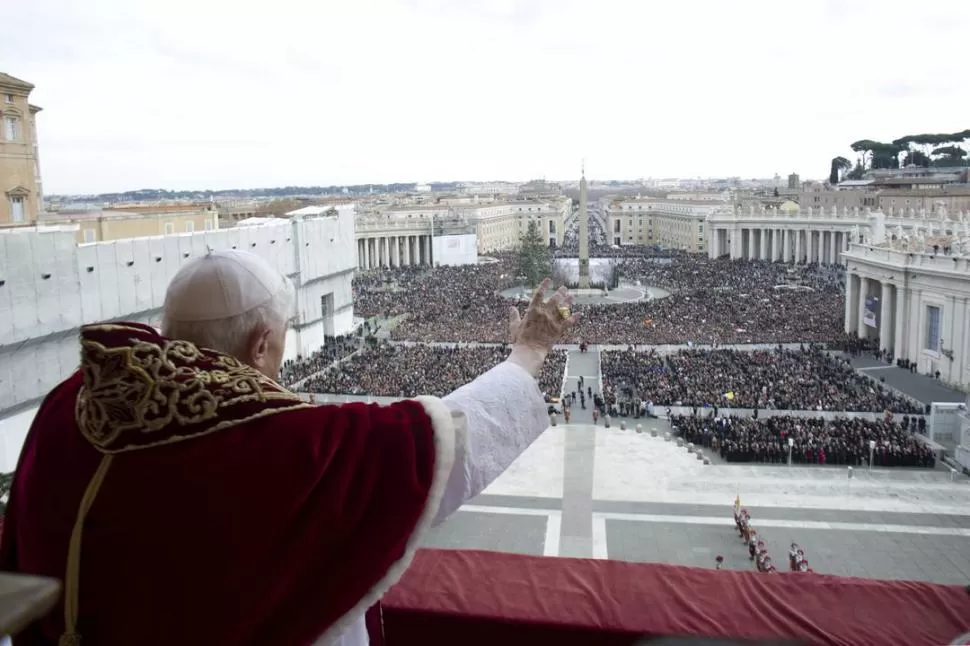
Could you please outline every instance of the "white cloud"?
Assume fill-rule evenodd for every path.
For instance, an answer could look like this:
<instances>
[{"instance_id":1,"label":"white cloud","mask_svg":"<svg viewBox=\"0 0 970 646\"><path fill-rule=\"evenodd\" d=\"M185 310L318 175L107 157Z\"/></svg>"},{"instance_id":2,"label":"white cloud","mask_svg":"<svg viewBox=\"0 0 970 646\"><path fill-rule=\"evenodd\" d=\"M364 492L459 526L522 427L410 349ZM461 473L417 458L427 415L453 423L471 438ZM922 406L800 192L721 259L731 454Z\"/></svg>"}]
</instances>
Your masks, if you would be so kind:
<instances>
[{"instance_id":1,"label":"white cloud","mask_svg":"<svg viewBox=\"0 0 970 646\"><path fill-rule=\"evenodd\" d=\"M593 177L768 175L796 171L807 177L825 175L829 159L859 138L890 139L914 132L966 129L965 37L970 21L962 0L924 2L872 1L682 0L676 3L558 0L360 0L345 2L186 0L131 2L124 0L37 0L0 22L0 56L6 72L36 84L32 100L45 108L39 119L45 187L50 192L90 192L148 187L192 188L575 176L583 156Z\"/></svg>"}]
</instances>

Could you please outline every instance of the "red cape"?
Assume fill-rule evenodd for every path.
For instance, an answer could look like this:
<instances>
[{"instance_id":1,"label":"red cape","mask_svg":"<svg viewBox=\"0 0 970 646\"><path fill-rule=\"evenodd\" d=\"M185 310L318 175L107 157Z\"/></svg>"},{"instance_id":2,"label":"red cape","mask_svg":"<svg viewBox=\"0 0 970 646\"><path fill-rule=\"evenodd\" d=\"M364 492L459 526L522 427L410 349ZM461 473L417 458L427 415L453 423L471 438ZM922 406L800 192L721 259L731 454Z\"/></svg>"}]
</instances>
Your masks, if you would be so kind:
<instances>
[{"instance_id":1,"label":"red cape","mask_svg":"<svg viewBox=\"0 0 970 646\"><path fill-rule=\"evenodd\" d=\"M12 487L0 550L0 569L62 578L67 602L16 639L16 645L54 644L64 633L81 635L86 643L99 646L131 645L311 644L321 636L337 637L393 584L409 563L421 533L431 524L454 460L454 433L447 410L438 400L406 401L385 407L361 404L315 407L233 358L160 337L151 328L137 324L106 324L82 328L82 367L45 399L28 434ZM70 573L68 553L76 523L79 569ZM81 503L87 489L90 506L86 513Z\"/></svg>"}]
</instances>

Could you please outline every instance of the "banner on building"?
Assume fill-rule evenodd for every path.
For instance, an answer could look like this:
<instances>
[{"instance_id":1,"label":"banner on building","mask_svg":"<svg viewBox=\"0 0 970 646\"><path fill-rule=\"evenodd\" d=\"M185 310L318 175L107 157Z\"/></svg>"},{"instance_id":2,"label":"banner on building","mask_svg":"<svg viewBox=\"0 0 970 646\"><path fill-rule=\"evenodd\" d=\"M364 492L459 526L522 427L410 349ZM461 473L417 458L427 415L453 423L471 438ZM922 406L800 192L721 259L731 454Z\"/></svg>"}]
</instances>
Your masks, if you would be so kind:
<instances>
[{"instance_id":1,"label":"banner on building","mask_svg":"<svg viewBox=\"0 0 970 646\"><path fill-rule=\"evenodd\" d=\"M865 308L863 321L866 326L875 328L877 323L876 314L877 302L874 297L867 297L865 300Z\"/></svg>"}]
</instances>

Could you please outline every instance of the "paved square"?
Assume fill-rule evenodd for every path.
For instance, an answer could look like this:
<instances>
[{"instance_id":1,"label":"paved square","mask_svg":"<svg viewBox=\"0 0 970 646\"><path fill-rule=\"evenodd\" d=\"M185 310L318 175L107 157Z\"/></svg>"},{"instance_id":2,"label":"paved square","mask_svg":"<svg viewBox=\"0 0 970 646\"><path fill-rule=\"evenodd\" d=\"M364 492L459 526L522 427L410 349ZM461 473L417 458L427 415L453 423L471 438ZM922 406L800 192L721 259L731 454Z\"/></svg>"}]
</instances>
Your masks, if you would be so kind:
<instances>
[{"instance_id":1,"label":"paved square","mask_svg":"<svg viewBox=\"0 0 970 646\"><path fill-rule=\"evenodd\" d=\"M538 556L543 556L548 518L545 516L533 516L475 512L459 510L443 524L431 530L423 543L423 547L454 549L477 549L499 551Z\"/></svg>"}]
</instances>

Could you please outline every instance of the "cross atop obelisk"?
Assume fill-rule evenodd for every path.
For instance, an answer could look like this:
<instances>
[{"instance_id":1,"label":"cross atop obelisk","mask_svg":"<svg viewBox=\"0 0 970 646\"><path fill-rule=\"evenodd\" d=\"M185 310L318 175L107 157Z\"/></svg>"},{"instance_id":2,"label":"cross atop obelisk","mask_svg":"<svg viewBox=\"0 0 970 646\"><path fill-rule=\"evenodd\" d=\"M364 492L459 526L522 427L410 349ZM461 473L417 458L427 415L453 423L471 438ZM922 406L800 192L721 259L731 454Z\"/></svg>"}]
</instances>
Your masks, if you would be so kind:
<instances>
[{"instance_id":1,"label":"cross atop obelisk","mask_svg":"<svg viewBox=\"0 0 970 646\"><path fill-rule=\"evenodd\" d=\"M579 215L579 289L590 289L589 272L589 224L587 208L587 192L588 188L587 181L585 177L585 160L583 160L581 169Z\"/></svg>"}]
</instances>

